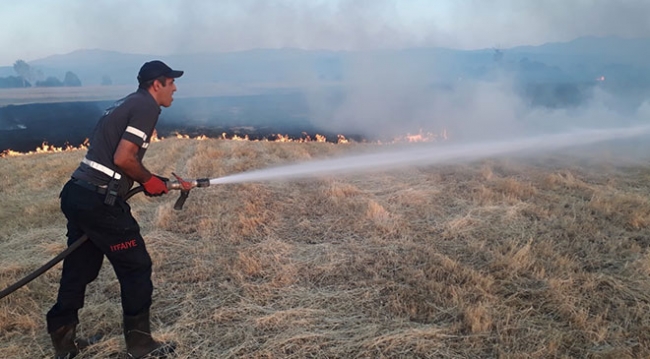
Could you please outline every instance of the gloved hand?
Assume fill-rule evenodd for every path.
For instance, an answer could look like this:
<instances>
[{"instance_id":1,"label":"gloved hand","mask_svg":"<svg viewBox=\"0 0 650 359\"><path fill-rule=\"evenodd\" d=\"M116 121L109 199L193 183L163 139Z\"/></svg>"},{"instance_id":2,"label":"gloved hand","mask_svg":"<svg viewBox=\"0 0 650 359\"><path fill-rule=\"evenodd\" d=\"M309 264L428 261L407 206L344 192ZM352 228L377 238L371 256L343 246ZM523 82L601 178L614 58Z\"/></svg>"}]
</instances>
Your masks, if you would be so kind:
<instances>
[{"instance_id":1,"label":"gloved hand","mask_svg":"<svg viewBox=\"0 0 650 359\"><path fill-rule=\"evenodd\" d=\"M154 175L156 174L152 175L157 177L161 180L167 184L167 182L171 181L170 180L169 178L158 175Z\"/></svg>"},{"instance_id":2,"label":"gloved hand","mask_svg":"<svg viewBox=\"0 0 650 359\"><path fill-rule=\"evenodd\" d=\"M167 182L170 181L166 178L157 176L158 175L152 175L150 179L141 184L144 188L146 195L151 196L159 196L168 193Z\"/></svg>"}]
</instances>

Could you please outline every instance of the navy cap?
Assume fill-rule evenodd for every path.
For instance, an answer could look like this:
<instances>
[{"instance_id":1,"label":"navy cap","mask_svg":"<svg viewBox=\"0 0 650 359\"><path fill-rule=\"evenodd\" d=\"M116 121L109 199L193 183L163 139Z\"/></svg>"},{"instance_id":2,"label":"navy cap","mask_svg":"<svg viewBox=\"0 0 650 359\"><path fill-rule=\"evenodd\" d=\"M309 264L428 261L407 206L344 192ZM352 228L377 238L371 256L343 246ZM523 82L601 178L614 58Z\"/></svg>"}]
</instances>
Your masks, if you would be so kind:
<instances>
[{"instance_id":1,"label":"navy cap","mask_svg":"<svg viewBox=\"0 0 650 359\"><path fill-rule=\"evenodd\" d=\"M173 70L163 62L158 60L147 62L141 67L137 77L139 83L147 82L148 81L153 80L161 76L164 76L168 78L177 78L183 75L184 71Z\"/></svg>"}]
</instances>

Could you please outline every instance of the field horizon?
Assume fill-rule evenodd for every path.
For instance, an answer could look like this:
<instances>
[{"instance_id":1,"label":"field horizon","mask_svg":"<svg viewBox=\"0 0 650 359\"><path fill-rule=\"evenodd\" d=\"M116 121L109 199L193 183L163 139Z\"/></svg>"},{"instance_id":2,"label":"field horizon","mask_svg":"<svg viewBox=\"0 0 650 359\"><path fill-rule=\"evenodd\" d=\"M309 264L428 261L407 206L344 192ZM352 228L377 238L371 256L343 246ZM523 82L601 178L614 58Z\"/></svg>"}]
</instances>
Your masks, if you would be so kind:
<instances>
[{"instance_id":1,"label":"field horizon","mask_svg":"<svg viewBox=\"0 0 650 359\"><path fill-rule=\"evenodd\" d=\"M218 185L192 191L183 211L172 210L178 193L156 198L137 195L129 200L154 262L154 301L152 309L153 336L178 342L178 358L650 358L650 161L641 141L627 141L527 156L503 156L452 164L406 166L402 168L305 179ZM58 193L85 153L85 150L0 157L1 195L4 205L0 212L0 289L6 288L65 249L65 220L59 209ZM390 144L358 143L237 141L221 139L169 138L151 144L144 164L155 173L168 176L172 171L186 178L220 177L273 166L386 150ZM0 358L49 358L53 352L44 324L45 313L55 301L61 264L0 302ZM104 334L104 339L77 358L120 358L125 349L122 336L119 285L107 261L97 280L89 286L79 328L81 335Z\"/></svg>"}]
</instances>

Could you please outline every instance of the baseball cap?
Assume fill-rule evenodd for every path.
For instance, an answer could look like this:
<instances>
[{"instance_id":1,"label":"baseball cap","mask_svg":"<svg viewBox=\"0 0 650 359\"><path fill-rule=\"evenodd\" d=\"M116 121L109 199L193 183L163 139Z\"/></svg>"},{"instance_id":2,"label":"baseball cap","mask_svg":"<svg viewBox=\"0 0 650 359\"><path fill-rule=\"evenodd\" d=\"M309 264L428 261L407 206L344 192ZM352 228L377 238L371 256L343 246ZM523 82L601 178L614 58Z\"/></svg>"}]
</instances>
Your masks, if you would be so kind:
<instances>
[{"instance_id":1,"label":"baseball cap","mask_svg":"<svg viewBox=\"0 0 650 359\"><path fill-rule=\"evenodd\" d=\"M168 78L177 78L183 75L184 71L173 70L167 65L163 62L159 60L152 60L154 61L147 62L141 67L139 72L137 78L140 83L146 82L157 78L161 76L164 76Z\"/></svg>"}]
</instances>

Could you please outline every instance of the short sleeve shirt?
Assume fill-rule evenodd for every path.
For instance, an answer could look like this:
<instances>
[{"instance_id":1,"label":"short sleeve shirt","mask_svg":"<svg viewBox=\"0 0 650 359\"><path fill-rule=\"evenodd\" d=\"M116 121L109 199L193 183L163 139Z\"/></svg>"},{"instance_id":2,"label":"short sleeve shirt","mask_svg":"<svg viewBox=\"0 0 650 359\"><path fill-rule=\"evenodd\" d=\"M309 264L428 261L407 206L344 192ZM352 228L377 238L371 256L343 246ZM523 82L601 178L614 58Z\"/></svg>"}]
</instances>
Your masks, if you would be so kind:
<instances>
[{"instance_id":1,"label":"short sleeve shirt","mask_svg":"<svg viewBox=\"0 0 650 359\"><path fill-rule=\"evenodd\" d=\"M141 162L148 147L160 113L160 107L148 91L144 89L138 89L137 91L117 101L105 111L95 127L90 139L90 144L86 158L110 169L121 175L118 192L120 196L125 195L133 184L133 180L127 177L113 162L113 157L119 143L122 139L127 140L139 146L138 158ZM99 185L105 185L111 180L110 176L81 162L79 167L74 171L72 177Z\"/></svg>"}]
</instances>

